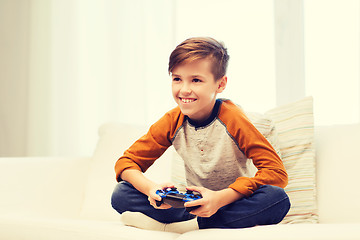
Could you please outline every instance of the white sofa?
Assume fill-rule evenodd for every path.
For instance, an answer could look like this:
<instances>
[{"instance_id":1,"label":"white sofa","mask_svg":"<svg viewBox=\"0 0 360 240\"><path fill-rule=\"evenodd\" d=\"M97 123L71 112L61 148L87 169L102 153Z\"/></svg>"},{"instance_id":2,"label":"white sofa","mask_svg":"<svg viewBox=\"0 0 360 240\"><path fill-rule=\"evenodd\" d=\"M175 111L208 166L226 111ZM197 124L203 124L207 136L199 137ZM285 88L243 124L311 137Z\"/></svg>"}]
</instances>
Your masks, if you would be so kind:
<instances>
[{"instance_id":1,"label":"white sofa","mask_svg":"<svg viewBox=\"0 0 360 240\"><path fill-rule=\"evenodd\" d=\"M167 239L215 240L222 239L241 239L245 240L264 239L288 240L295 239L332 239L337 240L360 239L360 191L356 188L358 180L358 170L360 166L359 140L360 132L360 125L339 125L315 127L317 218L318 223L306 223L282 224L267 226L260 226L244 229L211 229L194 231L182 234L142 230L122 225L120 216L110 207L110 198L112 189L116 183L113 170L113 165L116 160L115 156L121 153L128 145L132 141L144 132L144 128L135 126L119 126L115 124L108 124L100 128L100 138L110 132L118 135L118 131L122 132L121 139L115 140L111 137L100 139L93 157L68 157L64 158L54 157L0 158L0 240L22 239L47 240L64 239L68 240L113 239ZM156 181L170 180L172 168L170 159L174 156L170 149L150 169L146 174Z\"/></svg>"}]
</instances>

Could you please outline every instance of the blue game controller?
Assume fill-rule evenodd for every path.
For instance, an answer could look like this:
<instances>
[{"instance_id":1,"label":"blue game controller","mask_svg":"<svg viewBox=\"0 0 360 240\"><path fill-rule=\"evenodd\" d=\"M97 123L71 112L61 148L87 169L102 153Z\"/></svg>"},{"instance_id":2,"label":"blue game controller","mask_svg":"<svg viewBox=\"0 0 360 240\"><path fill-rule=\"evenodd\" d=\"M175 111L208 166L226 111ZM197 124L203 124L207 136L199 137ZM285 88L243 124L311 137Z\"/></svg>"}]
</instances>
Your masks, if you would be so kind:
<instances>
[{"instance_id":1,"label":"blue game controller","mask_svg":"<svg viewBox=\"0 0 360 240\"><path fill-rule=\"evenodd\" d=\"M197 200L202 198L201 194L200 193L187 190L186 193L181 193L177 190L178 189L174 187L172 188L168 188L161 190L157 190L156 193L163 199L160 201L156 200L156 204L158 207L163 203L165 203L175 208L184 208L184 203L187 202ZM186 206L186 211L190 212L200 207L200 204L199 206L187 207Z\"/></svg>"}]
</instances>

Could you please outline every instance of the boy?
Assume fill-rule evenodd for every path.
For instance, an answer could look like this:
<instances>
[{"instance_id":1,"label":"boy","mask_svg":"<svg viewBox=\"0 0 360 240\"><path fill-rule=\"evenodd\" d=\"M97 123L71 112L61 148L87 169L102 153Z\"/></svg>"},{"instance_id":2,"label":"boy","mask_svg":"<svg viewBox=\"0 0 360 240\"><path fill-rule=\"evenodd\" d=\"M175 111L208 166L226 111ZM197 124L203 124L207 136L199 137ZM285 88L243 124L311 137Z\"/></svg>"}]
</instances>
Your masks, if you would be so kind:
<instances>
[{"instance_id":1,"label":"boy","mask_svg":"<svg viewBox=\"0 0 360 240\"><path fill-rule=\"evenodd\" d=\"M164 115L161 119L151 126L147 134L133 144L116 163L115 170L118 184L112 195L112 207L122 214L123 224L145 229L169 231L181 233L197 229L214 228L243 228L252 226L278 223L284 218L290 207L289 199L283 189L287 184L287 174L282 162L272 147L250 122L243 112L232 101L216 99L217 94L222 92L227 84L226 70L229 57L226 49L222 44L211 38L190 38L179 44L171 54L169 61L169 72L172 78L172 91L173 97L178 106ZM162 200L156 193L156 190L175 186L170 183L157 184L146 178L143 174L164 152L171 144L184 160L188 189L202 194L202 199L185 203L185 207L201 206L189 213L183 208L172 208L166 203L157 208L155 200ZM247 169L249 158L257 168L255 176Z\"/></svg>"}]
</instances>

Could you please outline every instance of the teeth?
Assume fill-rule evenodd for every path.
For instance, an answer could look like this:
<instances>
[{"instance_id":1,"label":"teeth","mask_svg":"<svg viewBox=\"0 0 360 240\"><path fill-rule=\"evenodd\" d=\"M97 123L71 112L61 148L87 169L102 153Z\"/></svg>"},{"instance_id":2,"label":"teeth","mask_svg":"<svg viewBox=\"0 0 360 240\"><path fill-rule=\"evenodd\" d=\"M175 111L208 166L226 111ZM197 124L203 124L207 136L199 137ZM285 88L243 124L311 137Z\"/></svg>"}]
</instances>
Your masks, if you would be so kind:
<instances>
[{"instance_id":1,"label":"teeth","mask_svg":"<svg viewBox=\"0 0 360 240\"><path fill-rule=\"evenodd\" d=\"M194 101L196 100L194 99L187 99L181 98L181 101L185 103L195 102Z\"/></svg>"}]
</instances>

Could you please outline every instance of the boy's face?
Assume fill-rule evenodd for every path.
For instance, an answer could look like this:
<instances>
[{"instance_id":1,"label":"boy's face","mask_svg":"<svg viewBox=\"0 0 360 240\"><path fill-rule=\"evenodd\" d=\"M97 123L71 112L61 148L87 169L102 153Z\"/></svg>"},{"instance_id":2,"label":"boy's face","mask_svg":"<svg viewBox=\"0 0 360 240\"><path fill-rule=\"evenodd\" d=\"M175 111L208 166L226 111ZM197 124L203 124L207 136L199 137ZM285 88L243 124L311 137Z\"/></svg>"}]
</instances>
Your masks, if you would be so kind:
<instances>
[{"instance_id":1,"label":"boy's face","mask_svg":"<svg viewBox=\"0 0 360 240\"><path fill-rule=\"evenodd\" d=\"M227 80L226 75L220 79L215 81L214 76L211 71L212 63L210 58L196 60L188 63L181 64L175 67L172 72L172 93L175 100L184 115L186 115L192 120L198 122L205 121L211 114L216 101L216 95L224 90L226 86Z\"/></svg>"}]
</instances>

